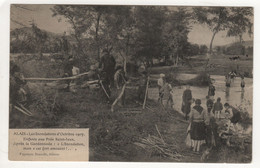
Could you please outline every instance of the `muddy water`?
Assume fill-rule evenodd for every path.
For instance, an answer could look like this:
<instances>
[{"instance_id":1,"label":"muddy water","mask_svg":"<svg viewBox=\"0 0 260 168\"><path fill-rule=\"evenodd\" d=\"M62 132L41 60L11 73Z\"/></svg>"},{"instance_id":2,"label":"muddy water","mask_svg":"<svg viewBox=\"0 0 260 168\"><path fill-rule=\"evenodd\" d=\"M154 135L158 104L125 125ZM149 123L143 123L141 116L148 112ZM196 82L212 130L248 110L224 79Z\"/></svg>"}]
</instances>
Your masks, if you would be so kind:
<instances>
[{"instance_id":1,"label":"muddy water","mask_svg":"<svg viewBox=\"0 0 260 168\"><path fill-rule=\"evenodd\" d=\"M234 80L231 84L231 88L226 88L225 83L225 78L224 76L214 75L210 76L215 80L214 85L216 89L214 99L216 100L219 96L221 99L221 101L223 105L227 102L233 106L237 106L241 105L248 110L251 116L252 114L253 90L253 79L251 78L245 78L245 81L246 85L243 91L240 86L241 79L239 78L234 79ZM202 100L202 106L206 108L206 96L208 93L208 87L203 87L191 86L191 89L193 98L197 99L198 98ZM182 97L183 92L186 88L183 86L175 86L177 87L173 87L174 92L173 96L174 100L174 109L181 111ZM158 99L158 88L149 88L148 93L148 97L157 101ZM177 77L178 78L183 80L190 79L196 76L197 75L189 74L182 74Z\"/></svg>"}]
</instances>

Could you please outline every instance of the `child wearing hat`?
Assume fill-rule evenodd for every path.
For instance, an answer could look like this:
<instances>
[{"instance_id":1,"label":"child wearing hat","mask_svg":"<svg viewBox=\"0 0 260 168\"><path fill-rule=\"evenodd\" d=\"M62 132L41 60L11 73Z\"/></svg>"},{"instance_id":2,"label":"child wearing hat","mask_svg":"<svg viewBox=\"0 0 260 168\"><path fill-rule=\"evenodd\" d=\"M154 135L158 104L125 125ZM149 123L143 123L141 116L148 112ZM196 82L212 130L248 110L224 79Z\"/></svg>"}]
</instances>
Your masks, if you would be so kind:
<instances>
[{"instance_id":1,"label":"child wearing hat","mask_svg":"<svg viewBox=\"0 0 260 168\"><path fill-rule=\"evenodd\" d=\"M173 104L172 87L170 83L169 82L169 78L166 78L164 83L159 92L161 97L161 102L164 107L165 108L169 106L169 104L172 109Z\"/></svg>"},{"instance_id":2,"label":"child wearing hat","mask_svg":"<svg viewBox=\"0 0 260 168\"><path fill-rule=\"evenodd\" d=\"M162 90L161 90L165 83L165 76L162 72L160 75L160 77L157 82L159 93L159 95L158 102L162 103L162 101L163 95Z\"/></svg>"}]
</instances>

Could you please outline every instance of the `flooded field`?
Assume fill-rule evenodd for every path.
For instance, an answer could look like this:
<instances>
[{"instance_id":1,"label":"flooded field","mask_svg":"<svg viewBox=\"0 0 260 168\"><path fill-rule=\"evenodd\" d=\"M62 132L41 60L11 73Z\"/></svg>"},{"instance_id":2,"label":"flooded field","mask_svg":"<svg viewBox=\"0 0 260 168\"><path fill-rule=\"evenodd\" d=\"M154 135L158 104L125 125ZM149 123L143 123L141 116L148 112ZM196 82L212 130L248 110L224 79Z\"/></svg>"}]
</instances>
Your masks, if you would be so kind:
<instances>
[{"instance_id":1,"label":"flooded field","mask_svg":"<svg viewBox=\"0 0 260 168\"><path fill-rule=\"evenodd\" d=\"M216 100L219 96L221 99L223 106L226 102L233 106L237 106L241 105L248 110L249 114L252 115L253 89L253 79L251 78L245 78L245 81L246 85L243 91L240 86L241 79L239 78L234 79L232 83L230 89L225 86L225 76L215 75L210 76L215 80L214 85L216 89L214 99ZM203 87L191 86L191 89L193 98L197 99L198 98L202 100L202 106L206 108L206 97L208 93L208 87ZM185 90L185 86L178 86L174 87L173 85L174 95L174 107L177 111L181 111L182 97L183 91ZM148 93L148 97L151 99L158 100L158 88L149 88ZM197 75L191 74L182 74L177 77L178 78L185 80L190 79L195 77Z\"/></svg>"}]
</instances>

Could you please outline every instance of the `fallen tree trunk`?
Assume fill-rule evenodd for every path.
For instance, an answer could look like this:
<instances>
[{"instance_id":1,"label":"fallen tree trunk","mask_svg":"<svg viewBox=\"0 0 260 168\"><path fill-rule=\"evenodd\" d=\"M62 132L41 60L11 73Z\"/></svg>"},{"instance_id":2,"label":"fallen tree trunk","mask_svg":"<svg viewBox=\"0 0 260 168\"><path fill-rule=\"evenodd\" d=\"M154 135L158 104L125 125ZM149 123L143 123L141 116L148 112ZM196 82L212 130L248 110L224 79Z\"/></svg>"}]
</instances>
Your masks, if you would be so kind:
<instances>
[{"instance_id":1,"label":"fallen tree trunk","mask_svg":"<svg viewBox=\"0 0 260 168\"><path fill-rule=\"evenodd\" d=\"M78 78L82 76L90 74L88 73L90 72L87 72L77 75L69 77L59 78L24 78L24 80L29 81L57 81L66 80L70 80Z\"/></svg>"}]
</instances>

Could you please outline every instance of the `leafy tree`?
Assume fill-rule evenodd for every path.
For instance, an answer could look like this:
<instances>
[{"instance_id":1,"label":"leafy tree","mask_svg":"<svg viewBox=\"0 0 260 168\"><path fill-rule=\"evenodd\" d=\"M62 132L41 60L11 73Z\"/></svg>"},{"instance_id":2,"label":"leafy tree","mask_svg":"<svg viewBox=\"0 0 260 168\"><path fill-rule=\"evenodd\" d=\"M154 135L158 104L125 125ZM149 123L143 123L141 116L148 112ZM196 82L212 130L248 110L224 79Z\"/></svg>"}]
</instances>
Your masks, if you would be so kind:
<instances>
[{"instance_id":1,"label":"leafy tree","mask_svg":"<svg viewBox=\"0 0 260 168\"><path fill-rule=\"evenodd\" d=\"M77 5L56 5L51 9L53 13L53 17L58 16L63 16L71 25L73 30L72 34L74 37L77 43L77 50L78 55L85 55L83 43L85 37L92 27L94 18L93 17L92 13L93 11L91 6Z\"/></svg>"},{"instance_id":2,"label":"leafy tree","mask_svg":"<svg viewBox=\"0 0 260 168\"><path fill-rule=\"evenodd\" d=\"M239 43L236 43L232 45L228 47L227 46L226 53L226 54L231 55L244 55L245 53L245 46L243 46L243 45Z\"/></svg>"},{"instance_id":3,"label":"leafy tree","mask_svg":"<svg viewBox=\"0 0 260 168\"><path fill-rule=\"evenodd\" d=\"M152 64L152 59L161 57L161 55L163 47L163 40L162 36L164 23L165 21L165 8L161 7L147 6L138 6L140 7L136 7L134 16L136 20L135 46L134 51L135 49L135 52L134 57L138 60L143 61L148 66Z\"/></svg>"},{"instance_id":4,"label":"leafy tree","mask_svg":"<svg viewBox=\"0 0 260 168\"><path fill-rule=\"evenodd\" d=\"M194 9L193 7L194 16L195 20L202 24L206 24L209 27L213 34L210 42L210 47L209 51L211 55L212 51L212 45L216 34L219 32L227 29L229 25L229 8L225 7L195 7Z\"/></svg>"},{"instance_id":5,"label":"leafy tree","mask_svg":"<svg viewBox=\"0 0 260 168\"><path fill-rule=\"evenodd\" d=\"M199 53L199 51L200 49L198 44L190 44L189 51L189 56L192 56L200 54Z\"/></svg>"},{"instance_id":6,"label":"leafy tree","mask_svg":"<svg viewBox=\"0 0 260 168\"><path fill-rule=\"evenodd\" d=\"M226 30L227 30L227 36L239 36L241 42L242 40L242 35L247 29L249 34L253 33L252 32L252 25L251 18L249 18L253 15L252 12L252 8L238 7L232 7L234 8L228 7L196 7L193 9L194 15L194 19L198 22L202 24L206 24L209 27L213 34L210 43L210 47L209 52L212 53L212 45L216 34L221 31Z\"/></svg>"},{"instance_id":7,"label":"leafy tree","mask_svg":"<svg viewBox=\"0 0 260 168\"><path fill-rule=\"evenodd\" d=\"M253 22L252 24L251 18L253 15L253 8L239 7L234 7L232 8L231 9L231 14L229 18L231 24L227 33L227 36L238 36L239 38L240 43L242 43L242 35L247 32L251 37L252 32L252 28Z\"/></svg>"},{"instance_id":8,"label":"leafy tree","mask_svg":"<svg viewBox=\"0 0 260 168\"><path fill-rule=\"evenodd\" d=\"M208 51L208 47L205 45L200 45L199 49L199 53L202 54L202 55L207 53Z\"/></svg>"},{"instance_id":9,"label":"leafy tree","mask_svg":"<svg viewBox=\"0 0 260 168\"><path fill-rule=\"evenodd\" d=\"M164 38L164 54L167 58L171 58L175 60L176 66L178 63L179 58L180 56L183 60L183 56L188 55L187 48L189 44L188 41L188 35L190 27L190 22L191 16L189 12L183 8L179 8L175 11L168 11L167 14L166 22L164 26L163 36Z\"/></svg>"}]
</instances>

